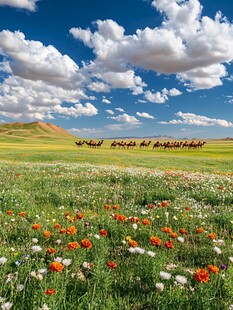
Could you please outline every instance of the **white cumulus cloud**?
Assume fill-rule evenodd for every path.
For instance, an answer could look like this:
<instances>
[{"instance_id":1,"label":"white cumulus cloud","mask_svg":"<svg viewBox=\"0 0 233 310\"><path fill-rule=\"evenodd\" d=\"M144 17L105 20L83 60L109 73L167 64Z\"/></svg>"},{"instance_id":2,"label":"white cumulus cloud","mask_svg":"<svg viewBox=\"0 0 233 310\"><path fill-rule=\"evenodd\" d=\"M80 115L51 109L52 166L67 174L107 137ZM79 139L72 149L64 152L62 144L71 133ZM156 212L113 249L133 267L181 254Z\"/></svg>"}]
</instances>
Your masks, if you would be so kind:
<instances>
[{"instance_id":1,"label":"white cumulus cloud","mask_svg":"<svg viewBox=\"0 0 233 310\"><path fill-rule=\"evenodd\" d=\"M130 69L141 68L169 75L174 74L184 83L188 82L191 89L200 89L211 88L222 84L222 78L227 76L225 64L230 63L233 59L233 26L226 18L222 16L221 12L217 12L214 19L207 16L202 15L202 6L198 0L154 0L151 6L162 14L163 21L159 27L141 29L137 29L135 33L126 35L123 27L112 20L96 21L97 30L93 32L89 29L73 28L69 32L77 39L83 41L84 44L93 50L96 58L92 64L101 72L99 78L107 79L111 78L107 72L118 73L121 75ZM118 81L114 87L122 84L121 79L117 78ZM125 82L126 87L131 87L129 83ZM172 91L171 96L177 95L177 93ZM141 89L133 90L137 94ZM134 89L136 86L143 87L139 85L134 85Z\"/></svg>"},{"instance_id":2,"label":"white cumulus cloud","mask_svg":"<svg viewBox=\"0 0 233 310\"><path fill-rule=\"evenodd\" d=\"M8 60L8 64L13 74L22 78L36 81L41 80L50 84L69 89L80 86L82 84L84 77L79 71L78 65L67 55L63 55L54 47L52 45L44 46L40 41L26 40L24 34L19 31L12 32L8 30L4 30L0 32L0 53Z\"/></svg>"},{"instance_id":3,"label":"white cumulus cloud","mask_svg":"<svg viewBox=\"0 0 233 310\"><path fill-rule=\"evenodd\" d=\"M140 117L150 119L154 119L154 116L149 114L146 112L136 112L136 115Z\"/></svg>"},{"instance_id":4,"label":"white cumulus cloud","mask_svg":"<svg viewBox=\"0 0 233 310\"><path fill-rule=\"evenodd\" d=\"M197 115L193 113L189 113L177 112L175 115L181 118L168 121L163 121L158 123L163 124L175 124L173 125L181 124L190 125L205 126L209 126L228 127L233 127L233 123L226 120L213 118L209 118L205 116L199 115Z\"/></svg>"},{"instance_id":5,"label":"white cumulus cloud","mask_svg":"<svg viewBox=\"0 0 233 310\"><path fill-rule=\"evenodd\" d=\"M103 101L102 102L107 104L111 104L111 101L105 98L101 100Z\"/></svg>"},{"instance_id":6,"label":"white cumulus cloud","mask_svg":"<svg viewBox=\"0 0 233 310\"><path fill-rule=\"evenodd\" d=\"M36 9L36 2L40 0L0 0L0 6L8 6L17 8L22 9L26 9L30 11L35 11Z\"/></svg>"}]
</instances>

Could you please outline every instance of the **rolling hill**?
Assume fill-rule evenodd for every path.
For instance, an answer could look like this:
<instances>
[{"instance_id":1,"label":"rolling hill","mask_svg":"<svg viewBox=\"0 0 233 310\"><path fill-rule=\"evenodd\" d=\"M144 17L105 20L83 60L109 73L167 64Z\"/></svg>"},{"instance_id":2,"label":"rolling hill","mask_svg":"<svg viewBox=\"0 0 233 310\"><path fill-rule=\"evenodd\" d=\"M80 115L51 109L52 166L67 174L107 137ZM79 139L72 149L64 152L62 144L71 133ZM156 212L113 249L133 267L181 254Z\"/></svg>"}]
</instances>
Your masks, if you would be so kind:
<instances>
[{"instance_id":1,"label":"rolling hill","mask_svg":"<svg viewBox=\"0 0 233 310\"><path fill-rule=\"evenodd\" d=\"M42 122L33 122L29 123L17 122L0 124L0 139L6 141L14 140L43 139L70 139L78 138L72 135L62 128L56 125L48 123Z\"/></svg>"}]
</instances>

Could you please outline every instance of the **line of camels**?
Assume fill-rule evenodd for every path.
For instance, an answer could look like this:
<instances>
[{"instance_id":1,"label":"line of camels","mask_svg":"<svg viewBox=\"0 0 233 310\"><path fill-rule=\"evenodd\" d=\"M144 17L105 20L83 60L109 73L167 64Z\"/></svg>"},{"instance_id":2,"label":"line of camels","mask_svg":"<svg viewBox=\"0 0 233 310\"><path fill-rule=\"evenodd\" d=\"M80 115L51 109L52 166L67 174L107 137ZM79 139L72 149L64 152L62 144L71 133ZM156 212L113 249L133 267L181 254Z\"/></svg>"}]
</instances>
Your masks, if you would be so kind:
<instances>
[{"instance_id":1,"label":"line of camels","mask_svg":"<svg viewBox=\"0 0 233 310\"><path fill-rule=\"evenodd\" d=\"M139 148L142 149L148 149L150 145L154 145L153 146L152 149L165 149L163 150L169 149L171 150L184 149L188 150L193 149L202 149L202 148L206 143L206 141L193 141L193 140L190 142L186 141L184 142L180 141L170 142L172 141L163 142L157 141L153 144L151 140L148 141L144 140L143 141L139 143ZM115 140L111 143L110 148L115 149L115 148L128 149L138 148L136 141L132 141L128 142L124 141L115 141ZM102 145L104 141L100 140L97 142L93 140L88 141L84 140L81 140L74 143L79 147L82 147L85 143L88 147L93 148L101 148Z\"/></svg>"}]
</instances>

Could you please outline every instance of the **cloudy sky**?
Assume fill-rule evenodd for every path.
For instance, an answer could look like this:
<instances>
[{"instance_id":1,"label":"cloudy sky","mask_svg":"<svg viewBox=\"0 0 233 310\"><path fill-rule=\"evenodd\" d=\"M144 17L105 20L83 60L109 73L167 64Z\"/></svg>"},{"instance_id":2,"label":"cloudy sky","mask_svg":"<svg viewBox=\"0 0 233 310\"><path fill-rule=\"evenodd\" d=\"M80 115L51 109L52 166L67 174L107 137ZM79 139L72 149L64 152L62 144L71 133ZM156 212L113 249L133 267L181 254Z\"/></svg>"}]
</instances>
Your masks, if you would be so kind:
<instances>
[{"instance_id":1,"label":"cloudy sky","mask_svg":"<svg viewBox=\"0 0 233 310\"><path fill-rule=\"evenodd\" d=\"M230 0L121 0L115 1L97 0L0 0L0 122L26 121L24 122L43 121L58 125L81 137L104 137L170 135L177 137L200 138L233 136L233 8Z\"/></svg>"}]
</instances>

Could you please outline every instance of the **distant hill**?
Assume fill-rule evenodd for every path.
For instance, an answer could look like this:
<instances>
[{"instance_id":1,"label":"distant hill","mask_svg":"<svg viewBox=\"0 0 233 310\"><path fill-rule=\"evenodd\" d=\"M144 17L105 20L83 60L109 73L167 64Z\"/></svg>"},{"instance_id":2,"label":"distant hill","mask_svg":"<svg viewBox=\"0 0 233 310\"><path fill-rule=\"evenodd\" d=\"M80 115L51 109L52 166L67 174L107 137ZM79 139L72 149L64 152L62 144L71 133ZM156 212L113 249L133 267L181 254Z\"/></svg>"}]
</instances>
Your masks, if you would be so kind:
<instances>
[{"instance_id":1,"label":"distant hill","mask_svg":"<svg viewBox=\"0 0 233 310\"><path fill-rule=\"evenodd\" d=\"M0 124L0 137L5 138L11 139L18 138L29 139L33 138L44 139L76 139L78 138L72 135L62 128L56 125L48 123L42 122L33 122L29 123L17 122L13 122L11 123Z\"/></svg>"}]
</instances>

